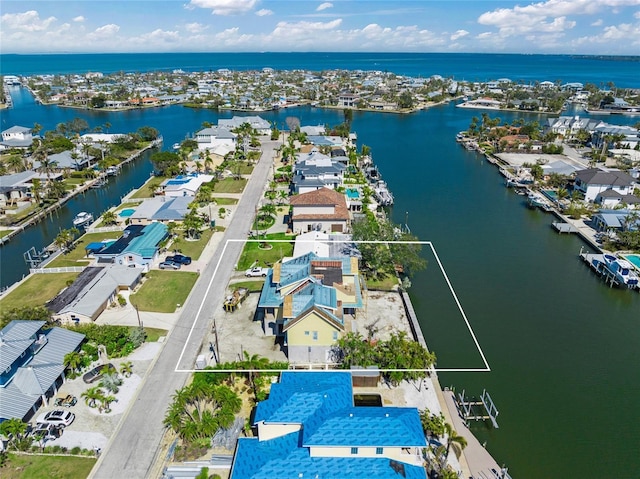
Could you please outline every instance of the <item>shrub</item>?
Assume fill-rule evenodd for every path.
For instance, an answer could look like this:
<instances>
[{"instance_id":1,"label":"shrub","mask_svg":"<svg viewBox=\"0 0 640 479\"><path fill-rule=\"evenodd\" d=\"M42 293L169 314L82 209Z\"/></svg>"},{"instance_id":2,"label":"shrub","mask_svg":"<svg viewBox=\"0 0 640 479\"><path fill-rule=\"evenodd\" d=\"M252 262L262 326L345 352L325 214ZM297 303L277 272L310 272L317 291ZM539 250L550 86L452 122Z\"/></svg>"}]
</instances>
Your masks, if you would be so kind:
<instances>
[{"instance_id":1,"label":"shrub","mask_svg":"<svg viewBox=\"0 0 640 479\"><path fill-rule=\"evenodd\" d=\"M131 330L129 334L129 339L132 344L134 348L136 348L143 344L146 340L147 334L144 329L142 327Z\"/></svg>"},{"instance_id":2,"label":"shrub","mask_svg":"<svg viewBox=\"0 0 640 479\"><path fill-rule=\"evenodd\" d=\"M121 306L125 306L127 304L127 300L120 294L118 294L117 297L118 304Z\"/></svg>"},{"instance_id":3,"label":"shrub","mask_svg":"<svg viewBox=\"0 0 640 479\"><path fill-rule=\"evenodd\" d=\"M71 448L70 454L77 455L81 454L82 450L83 449L78 446Z\"/></svg>"}]
</instances>

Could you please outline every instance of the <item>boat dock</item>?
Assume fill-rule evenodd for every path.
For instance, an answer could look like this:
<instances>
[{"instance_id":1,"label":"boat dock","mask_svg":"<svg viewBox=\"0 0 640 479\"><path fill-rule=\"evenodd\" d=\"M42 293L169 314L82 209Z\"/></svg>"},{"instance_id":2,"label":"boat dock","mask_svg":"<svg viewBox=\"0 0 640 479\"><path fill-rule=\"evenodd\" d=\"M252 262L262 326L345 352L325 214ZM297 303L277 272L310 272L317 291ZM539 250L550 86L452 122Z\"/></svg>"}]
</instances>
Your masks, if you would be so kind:
<instances>
[{"instance_id":1,"label":"boat dock","mask_svg":"<svg viewBox=\"0 0 640 479\"><path fill-rule=\"evenodd\" d=\"M579 233L579 229L577 227L570 223L562 222L553 222L552 225L560 234L565 233Z\"/></svg>"},{"instance_id":2,"label":"boat dock","mask_svg":"<svg viewBox=\"0 0 640 479\"><path fill-rule=\"evenodd\" d=\"M626 283L622 282L626 280L624 275L622 280L620 278L612 268L613 268L611 261L622 261L613 255L588 253L581 248L579 255L589 266L593 270L604 279L605 283L612 287L625 287L629 289L634 289L640 292L640 285L638 284L637 275L632 276L636 278L635 282Z\"/></svg>"}]
</instances>

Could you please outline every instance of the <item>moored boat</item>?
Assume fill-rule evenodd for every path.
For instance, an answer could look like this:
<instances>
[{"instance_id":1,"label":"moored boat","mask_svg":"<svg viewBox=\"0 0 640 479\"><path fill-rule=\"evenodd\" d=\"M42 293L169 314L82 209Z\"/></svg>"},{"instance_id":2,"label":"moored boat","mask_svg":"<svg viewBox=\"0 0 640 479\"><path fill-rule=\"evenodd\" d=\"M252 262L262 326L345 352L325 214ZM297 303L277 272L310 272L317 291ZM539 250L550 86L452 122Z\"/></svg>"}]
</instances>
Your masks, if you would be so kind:
<instances>
[{"instance_id":1,"label":"moored boat","mask_svg":"<svg viewBox=\"0 0 640 479\"><path fill-rule=\"evenodd\" d=\"M93 216L91 213L85 212L80 212L74 219L72 224L76 227L83 227L87 225L93 221Z\"/></svg>"}]
</instances>

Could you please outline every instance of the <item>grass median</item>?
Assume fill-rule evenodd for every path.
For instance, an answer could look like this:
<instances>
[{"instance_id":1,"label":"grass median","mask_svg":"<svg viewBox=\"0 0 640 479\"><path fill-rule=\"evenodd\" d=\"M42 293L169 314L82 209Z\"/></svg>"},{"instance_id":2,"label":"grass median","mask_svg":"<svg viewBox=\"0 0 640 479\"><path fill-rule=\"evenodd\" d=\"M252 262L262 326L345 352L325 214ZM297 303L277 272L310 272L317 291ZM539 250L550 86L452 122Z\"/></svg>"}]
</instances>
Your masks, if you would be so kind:
<instances>
[{"instance_id":1,"label":"grass median","mask_svg":"<svg viewBox=\"0 0 640 479\"><path fill-rule=\"evenodd\" d=\"M145 311L167 313L173 313L179 305L183 305L198 277L198 273L192 272L160 270L152 270L147 273L146 278L139 291L130 296L131 303L141 311Z\"/></svg>"}]
</instances>

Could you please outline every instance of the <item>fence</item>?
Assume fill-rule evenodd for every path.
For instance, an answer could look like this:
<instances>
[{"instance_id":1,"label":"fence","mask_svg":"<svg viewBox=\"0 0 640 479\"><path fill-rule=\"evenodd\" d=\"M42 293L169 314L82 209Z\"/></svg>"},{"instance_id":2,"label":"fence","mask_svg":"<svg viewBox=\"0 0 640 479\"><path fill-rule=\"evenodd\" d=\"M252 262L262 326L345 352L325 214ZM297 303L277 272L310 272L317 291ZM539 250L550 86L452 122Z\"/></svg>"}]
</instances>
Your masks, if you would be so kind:
<instances>
[{"instance_id":1,"label":"fence","mask_svg":"<svg viewBox=\"0 0 640 479\"><path fill-rule=\"evenodd\" d=\"M35 274L44 274L65 273L77 272L81 272L87 267L59 267L57 268L30 268L30 273Z\"/></svg>"}]
</instances>

